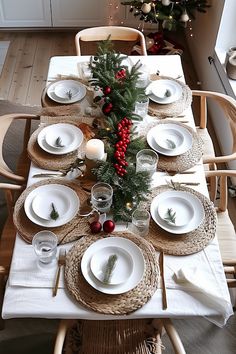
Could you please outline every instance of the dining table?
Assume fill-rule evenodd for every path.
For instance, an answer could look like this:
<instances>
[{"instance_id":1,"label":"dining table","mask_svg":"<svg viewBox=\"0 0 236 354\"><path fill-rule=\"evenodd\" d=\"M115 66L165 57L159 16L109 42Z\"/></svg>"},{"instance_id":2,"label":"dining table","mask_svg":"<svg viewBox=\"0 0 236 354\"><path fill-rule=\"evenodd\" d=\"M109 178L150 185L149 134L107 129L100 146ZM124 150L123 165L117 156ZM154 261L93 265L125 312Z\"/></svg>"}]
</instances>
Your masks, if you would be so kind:
<instances>
[{"instance_id":1,"label":"dining table","mask_svg":"<svg viewBox=\"0 0 236 354\"><path fill-rule=\"evenodd\" d=\"M56 296L51 295L57 269L57 261L47 266L38 267L32 244L27 243L17 232L9 277L6 286L2 312L3 319L22 318L73 319L103 320L153 318L190 318L203 317L220 327L224 326L233 312L230 295L226 281L216 234L199 250L182 254L164 252L164 271L166 294L168 306L163 309L163 284L159 284L149 299L139 308L126 314L111 313L102 313L86 306L76 300L67 289L64 277L64 272L61 272L58 291ZM187 174L180 172L173 175L163 168L157 170L152 177L152 190L169 183L194 183L188 187L208 199L208 191L201 156L194 165L187 168ZM128 58L131 64L139 61L148 68L150 74L179 81L185 85L185 80L180 55L153 55L151 56L132 56ZM89 61L91 57L83 56L55 56L50 59L47 82L49 85L59 79L74 79L80 76L80 64ZM184 111L177 115L161 118L171 123L176 123L189 127L195 131L195 123L190 102ZM148 114L142 121L137 123L137 129L141 135L147 136L148 126L150 130L160 118L152 114ZM37 179L33 177L36 173L55 172L38 166L32 161L28 179L28 188L38 181L43 181L44 177ZM97 109L92 105L88 110L89 102L84 99L80 106L80 115L88 115L97 114ZM127 233L130 229L130 223L121 223L116 223L115 233ZM74 241L58 246L58 255L60 249L70 250L78 241ZM181 271L190 276L187 284L176 280ZM124 296L124 302L133 300ZM158 257L160 253L157 247L156 253Z\"/></svg>"}]
</instances>

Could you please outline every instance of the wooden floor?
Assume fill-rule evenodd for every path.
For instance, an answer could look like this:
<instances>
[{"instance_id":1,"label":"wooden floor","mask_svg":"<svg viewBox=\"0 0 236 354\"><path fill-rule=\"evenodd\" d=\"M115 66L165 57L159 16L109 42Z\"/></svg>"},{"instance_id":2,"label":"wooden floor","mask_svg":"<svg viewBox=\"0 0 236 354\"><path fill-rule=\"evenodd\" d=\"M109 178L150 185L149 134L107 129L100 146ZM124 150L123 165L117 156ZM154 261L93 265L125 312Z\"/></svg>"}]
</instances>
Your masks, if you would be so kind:
<instances>
[{"instance_id":1,"label":"wooden floor","mask_svg":"<svg viewBox=\"0 0 236 354\"><path fill-rule=\"evenodd\" d=\"M42 90L45 85L50 57L58 55L75 55L74 37L75 31L69 31L67 32L0 32L0 40L11 40L10 46L0 80L0 98L9 100L23 104L36 105L40 105L40 98ZM176 320L175 324L182 338L188 354L231 354L236 353L236 319L234 315L228 322L226 327L222 330L204 319ZM15 351L7 351L7 344L3 341L9 339L11 343L11 347L17 337L23 335L38 334L47 332L47 329L52 332L56 330L57 321L43 320L18 319L7 321L6 329L0 333L0 352L9 354L19 352L15 347ZM187 83L192 88L198 88L198 81L193 67L191 63L191 58L186 48L182 57L183 65ZM166 344L167 350L165 352L172 353L169 349L170 345ZM235 201L233 201L233 209L235 210ZM24 350L24 354L31 352ZM5 348L2 352L1 348Z\"/></svg>"}]
</instances>

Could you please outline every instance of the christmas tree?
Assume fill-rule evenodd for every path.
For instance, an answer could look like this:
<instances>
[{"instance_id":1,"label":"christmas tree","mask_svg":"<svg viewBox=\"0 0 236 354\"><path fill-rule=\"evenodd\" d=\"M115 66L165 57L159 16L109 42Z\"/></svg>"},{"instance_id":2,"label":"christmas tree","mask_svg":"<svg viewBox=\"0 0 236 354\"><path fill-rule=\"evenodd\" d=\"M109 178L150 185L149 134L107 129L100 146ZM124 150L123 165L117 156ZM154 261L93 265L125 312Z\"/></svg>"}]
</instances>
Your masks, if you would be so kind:
<instances>
[{"instance_id":1,"label":"christmas tree","mask_svg":"<svg viewBox=\"0 0 236 354\"><path fill-rule=\"evenodd\" d=\"M128 6L130 6L130 10L134 15L142 21L152 23L161 24L163 29L171 30L175 30L177 26L181 25L185 27L189 19L194 19L196 12L206 12L206 9L211 6L208 4L208 0L131 0L127 1L122 1L121 4Z\"/></svg>"}]
</instances>

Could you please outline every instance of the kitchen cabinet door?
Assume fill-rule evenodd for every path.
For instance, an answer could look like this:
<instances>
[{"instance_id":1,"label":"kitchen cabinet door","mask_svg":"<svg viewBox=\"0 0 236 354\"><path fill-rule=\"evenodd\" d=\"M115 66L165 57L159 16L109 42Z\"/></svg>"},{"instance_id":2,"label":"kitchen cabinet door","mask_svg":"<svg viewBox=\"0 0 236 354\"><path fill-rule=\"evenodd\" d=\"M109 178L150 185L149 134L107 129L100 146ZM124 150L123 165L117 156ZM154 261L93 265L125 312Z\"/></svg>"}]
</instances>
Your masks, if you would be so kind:
<instances>
[{"instance_id":1,"label":"kitchen cabinet door","mask_svg":"<svg viewBox=\"0 0 236 354\"><path fill-rule=\"evenodd\" d=\"M51 0L52 10L52 19L53 27L82 27L101 26L107 24L107 0Z\"/></svg>"},{"instance_id":2,"label":"kitchen cabinet door","mask_svg":"<svg viewBox=\"0 0 236 354\"><path fill-rule=\"evenodd\" d=\"M0 0L0 27L52 27L51 16L50 0Z\"/></svg>"}]
</instances>

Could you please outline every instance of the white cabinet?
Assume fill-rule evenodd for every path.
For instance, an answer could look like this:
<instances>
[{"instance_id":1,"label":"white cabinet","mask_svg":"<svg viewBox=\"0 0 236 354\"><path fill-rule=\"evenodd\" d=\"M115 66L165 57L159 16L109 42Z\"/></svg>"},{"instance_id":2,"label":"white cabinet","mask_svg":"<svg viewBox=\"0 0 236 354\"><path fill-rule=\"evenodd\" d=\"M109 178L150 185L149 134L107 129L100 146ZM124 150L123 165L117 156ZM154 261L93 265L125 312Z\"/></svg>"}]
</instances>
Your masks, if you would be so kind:
<instances>
[{"instance_id":1,"label":"white cabinet","mask_svg":"<svg viewBox=\"0 0 236 354\"><path fill-rule=\"evenodd\" d=\"M52 23L53 27L86 27L106 25L107 17L107 0L51 0L52 16Z\"/></svg>"},{"instance_id":2,"label":"white cabinet","mask_svg":"<svg viewBox=\"0 0 236 354\"><path fill-rule=\"evenodd\" d=\"M51 13L50 0L0 0L0 27L47 27L51 26Z\"/></svg>"}]
</instances>

